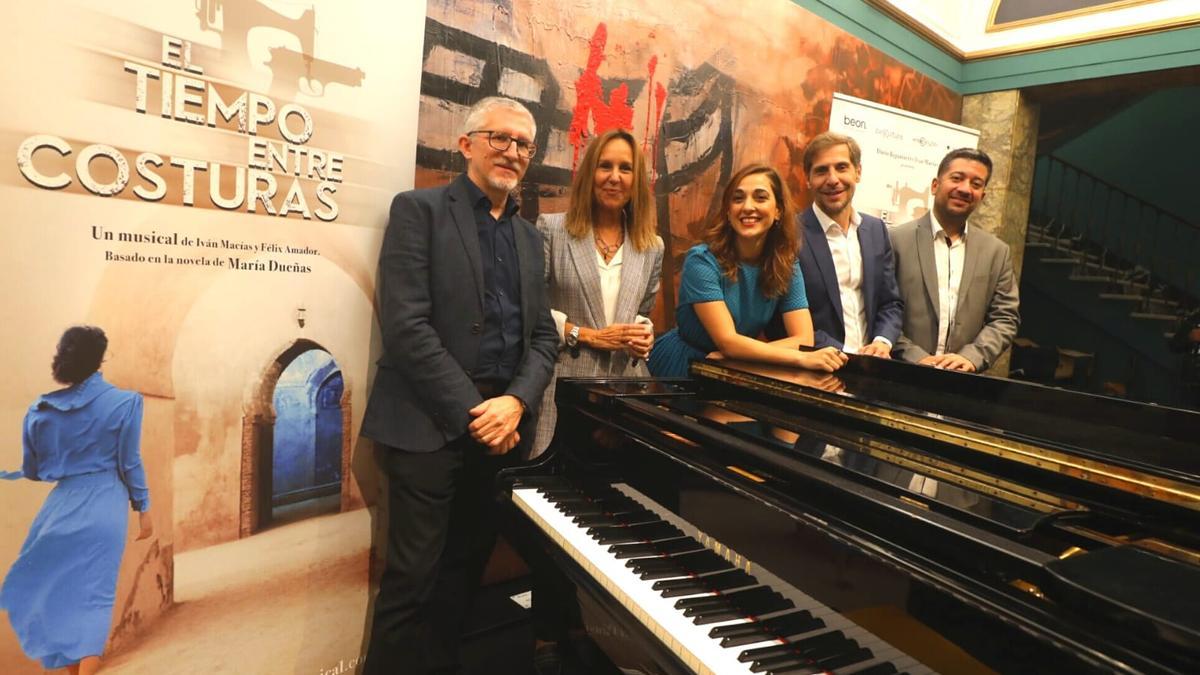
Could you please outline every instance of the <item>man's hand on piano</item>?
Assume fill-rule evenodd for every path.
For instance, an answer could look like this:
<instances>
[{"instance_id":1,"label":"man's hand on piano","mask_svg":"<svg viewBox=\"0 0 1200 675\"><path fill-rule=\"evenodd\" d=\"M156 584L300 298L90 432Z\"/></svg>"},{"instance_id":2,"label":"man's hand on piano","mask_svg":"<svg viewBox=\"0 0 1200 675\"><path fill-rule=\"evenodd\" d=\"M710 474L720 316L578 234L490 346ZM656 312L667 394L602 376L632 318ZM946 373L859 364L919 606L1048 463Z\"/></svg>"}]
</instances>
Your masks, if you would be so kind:
<instances>
[{"instance_id":1,"label":"man's hand on piano","mask_svg":"<svg viewBox=\"0 0 1200 675\"><path fill-rule=\"evenodd\" d=\"M797 352L799 367L826 372L833 372L842 367L848 360L847 355L834 347L827 347L813 351L801 351Z\"/></svg>"},{"instance_id":2,"label":"man's hand on piano","mask_svg":"<svg viewBox=\"0 0 1200 675\"><path fill-rule=\"evenodd\" d=\"M862 347L858 352L859 355L868 356L872 356L891 359L891 348L886 342L880 341L876 341Z\"/></svg>"},{"instance_id":3,"label":"man's hand on piano","mask_svg":"<svg viewBox=\"0 0 1200 675\"><path fill-rule=\"evenodd\" d=\"M510 395L503 395L498 397L486 399L468 412L476 418L469 424L468 429L473 439L489 448L489 454L503 454L517 444L510 438L516 435L516 430L525 408L519 399Z\"/></svg>"},{"instance_id":4,"label":"man's hand on piano","mask_svg":"<svg viewBox=\"0 0 1200 675\"><path fill-rule=\"evenodd\" d=\"M942 369L959 371L971 373L975 372L975 367L973 363L961 355L954 353L949 353L940 355L931 355L923 358L917 362L922 365L927 365Z\"/></svg>"}]
</instances>

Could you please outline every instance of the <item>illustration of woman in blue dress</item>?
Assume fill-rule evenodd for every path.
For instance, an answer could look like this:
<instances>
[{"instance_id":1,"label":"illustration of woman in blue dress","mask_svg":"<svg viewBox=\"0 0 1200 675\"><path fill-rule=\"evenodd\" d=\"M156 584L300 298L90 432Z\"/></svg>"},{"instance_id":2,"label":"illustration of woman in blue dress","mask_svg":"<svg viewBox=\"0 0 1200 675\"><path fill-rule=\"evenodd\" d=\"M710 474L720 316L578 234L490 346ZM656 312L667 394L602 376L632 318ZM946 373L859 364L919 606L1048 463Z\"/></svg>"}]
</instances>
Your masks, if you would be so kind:
<instances>
[{"instance_id":1,"label":"illustration of woman in blue dress","mask_svg":"<svg viewBox=\"0 0 1200 675\"><path fill-rule=\"evenodd\" d=\"M129 508L139 512L139 540L152 536L147 480L139 454L143 403L139 393L122 390L106 382L98 371L108 344L104 332L97 327L75 326L62 334L52 365L53 378L67 387L40 396L31 406L24 420L22 471L7 473L4 477L56 482L34 521L18 557L6 575L0 593L0 609L6 612L24 653L47 669L66 669L71 675L96 673L111 626L118 572L126 541Z\"/></svg>"}]
</instances>

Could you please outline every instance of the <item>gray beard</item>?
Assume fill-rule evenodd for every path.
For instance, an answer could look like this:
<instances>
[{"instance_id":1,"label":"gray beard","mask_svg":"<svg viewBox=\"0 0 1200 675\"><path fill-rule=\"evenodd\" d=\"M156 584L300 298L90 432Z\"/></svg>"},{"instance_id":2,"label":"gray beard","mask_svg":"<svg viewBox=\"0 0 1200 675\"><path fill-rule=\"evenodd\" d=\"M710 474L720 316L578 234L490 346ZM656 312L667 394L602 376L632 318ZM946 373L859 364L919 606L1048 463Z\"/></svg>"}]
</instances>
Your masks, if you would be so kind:
<instances>
[{"instance_id":1,"label":"gray beard","mask_svg":"<svg viewBox=\"0 0 1200 675\"><path fill-rule=\"evenodd\" d=\"M511 192L515 190L520 180L514 178L510 180L496 179L489 176L485 180L493 189L502 190L506 192Z\"/></svg>"}]
</instances>

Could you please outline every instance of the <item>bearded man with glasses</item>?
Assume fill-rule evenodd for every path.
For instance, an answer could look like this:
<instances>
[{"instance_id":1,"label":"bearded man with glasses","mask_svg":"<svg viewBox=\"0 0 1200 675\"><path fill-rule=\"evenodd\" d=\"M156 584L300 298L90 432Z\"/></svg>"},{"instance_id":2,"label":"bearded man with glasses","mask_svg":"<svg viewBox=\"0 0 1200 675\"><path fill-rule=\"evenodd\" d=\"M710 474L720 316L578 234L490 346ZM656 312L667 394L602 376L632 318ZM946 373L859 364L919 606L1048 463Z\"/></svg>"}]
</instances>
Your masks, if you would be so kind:
<instances>
[{"instance_id":1,"label":"bearded man with glasses","mask_svg":"<svg viewBox=\"0 0 1200 675\"><path fill-rule=\"evenodd\" d=\"M534 437L537 413L557 355L558 337L543 284L543 245L539 232L520 215L513 194L535 153L536 124L526 107L510 99L491 97L478 102L468 114L458 144L468 169L446 186L401 193L395 197L379 257L378 295L383 351L363 422L362 435L377 442L381 467L387 477L389 518L386 565L375 604L372 634L363 673L457 673L459 633L497 534L491 484L497 471L512 464Z\"/></svg>"}]
</instances>

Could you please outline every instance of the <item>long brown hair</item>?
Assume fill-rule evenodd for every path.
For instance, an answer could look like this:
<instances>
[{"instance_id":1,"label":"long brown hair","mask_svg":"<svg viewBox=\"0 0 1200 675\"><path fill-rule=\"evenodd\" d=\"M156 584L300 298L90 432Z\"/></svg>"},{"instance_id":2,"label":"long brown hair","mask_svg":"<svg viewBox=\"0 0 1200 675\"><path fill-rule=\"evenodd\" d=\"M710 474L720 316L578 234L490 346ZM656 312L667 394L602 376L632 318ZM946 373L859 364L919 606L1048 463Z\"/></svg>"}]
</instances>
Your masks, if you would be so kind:
<instances>
[{"instance_id":1,"label":"long brown hair","mask_svg":"<svg viewBox=\"0 0 1200 675\"><path fill-rule=\"evenodd\" d=\"M734 193L742 180L751 175L765 174L770 182L780 214L766 236L759 279L759 290L768 298L780 297L786 293L791 283L794 264L800 244L793 202L786 185L777 171L768 164L754 163L739 169L728 182L723 193L720 209L711 220L702 237L728 277L736 282L738 257L736 246L737 233L727 219Z\"/></svg>"},{"instance_id":2,"label":"long brown hair","mask_svg":"<svg viewBox=\"0 0 1200 675\"><path fill-rule=\"evenodd\" d=\"M594 178L601 152L606 144L615 139L625 140L632 150L633 172L630 200L623 208L627 230L627 237L637 251L644 251L656 246L657 224L655 205L652 197L644 155L632 133L622 129L614 129L601 134L590 142L572 180L569 192L569 203L565 219L565 229L574 238L592 237L592 225L595 215Z\"/></svg>"}]
</instances>

